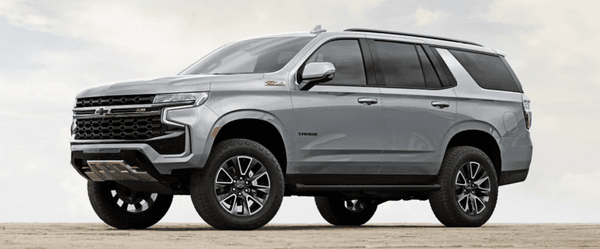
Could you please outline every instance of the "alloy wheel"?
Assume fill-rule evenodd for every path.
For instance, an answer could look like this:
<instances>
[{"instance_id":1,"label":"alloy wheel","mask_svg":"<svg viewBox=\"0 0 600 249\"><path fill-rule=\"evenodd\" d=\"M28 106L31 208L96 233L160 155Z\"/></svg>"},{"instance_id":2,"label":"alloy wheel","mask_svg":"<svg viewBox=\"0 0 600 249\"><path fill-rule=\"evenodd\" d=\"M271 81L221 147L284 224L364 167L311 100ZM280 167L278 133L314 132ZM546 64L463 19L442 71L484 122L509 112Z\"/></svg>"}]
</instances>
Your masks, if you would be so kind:
<instances>
[{"instance_id":1,"label":"alloy wheel","mask_svg":"<svg viewBox=\"0 0 600 249\"><path fill-rule=\"evenodd\" d=\"M456 200L462 211L471 216L478 215L486 209L490 198L491 184L490 178L484 167L482 167L478 162L470 161L464 164L460 167L456 176L455 184L456 194Z\"/></svg>"},{"instance_id":2,"label":"alloy wheel","mask_svg":"<svg viewBox=\"0 0 600 249\"><path fill-rule=\"evenodd\" d=\"M110 194L113 201L120 209L129 213L140 213L145 211L151 208L154 204L159 194L155 193L137 192L121 185L119 185L110 190Z\"/></svg>"},{"instance_id":3,"label":"alloy wheel","mask_svg":"<svg viewBox=\"0 0 600 249\"><path fill-rule=\"evenodd\" d=\"M353 213L359 213L363 211L367 206L367 204L361 200L355 199L351 200L345 200L344 203L344 207L349 211Z\"/></svg>"},{"instance_id":4,"label":"alloy wheel","mask_svg":"<svg viewBox=\"0 0 600 249\"><path fill-rule=\"evenodd\" d=\"M236 216L250 216L260 211L264 206L269 196L271 189L271 184L269 174L266 167L257 159L249 156L234 156L225 161L219 168L215 176L214 185L214 190L215 196L223 209L229 213Z\"/></svg>"}]
</instances>

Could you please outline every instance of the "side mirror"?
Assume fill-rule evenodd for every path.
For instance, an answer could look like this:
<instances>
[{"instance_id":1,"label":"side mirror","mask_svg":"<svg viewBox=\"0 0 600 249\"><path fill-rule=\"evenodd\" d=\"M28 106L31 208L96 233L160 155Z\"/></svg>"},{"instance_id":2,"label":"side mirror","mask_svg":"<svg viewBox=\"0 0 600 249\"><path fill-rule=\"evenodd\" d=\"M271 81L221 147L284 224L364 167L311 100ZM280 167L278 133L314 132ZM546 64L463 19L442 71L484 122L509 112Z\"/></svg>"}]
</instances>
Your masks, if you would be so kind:
<instances>
[{"instance_id":1,"label":"side mirror","mask_svg":"<svg viewBox=\"0 0 600 249\"><path fill-rule=\"evenodd\" d=\"M299 85L299 90L308 90L317 84L329 81L334 78L335 74L335 68L333 64L329 62L314 62L306 65L303 71L302 76L302 81Z\"/></svg>"}]
</instances>

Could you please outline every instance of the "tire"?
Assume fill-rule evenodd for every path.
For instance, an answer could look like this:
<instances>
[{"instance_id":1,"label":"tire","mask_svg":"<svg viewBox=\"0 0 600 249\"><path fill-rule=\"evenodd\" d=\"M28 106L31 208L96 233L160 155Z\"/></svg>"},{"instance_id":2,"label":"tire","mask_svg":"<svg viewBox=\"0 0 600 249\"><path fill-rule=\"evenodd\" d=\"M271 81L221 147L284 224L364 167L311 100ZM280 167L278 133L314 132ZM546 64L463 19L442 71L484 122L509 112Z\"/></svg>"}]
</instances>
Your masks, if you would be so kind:
<instances>
[{"instance_id":1,"label":"tire","mask_svg":"<svg viewBox=\"0 0 600 249\"><path fill-rule=\"evenodd\" d=\"M438 178L441 189L430 193L430 205L435 215L441 223L449 227L479 227L486 223L491 216L496 206L498 193L498 185L496 172L490 159L483 151L474 147L466 146L461 146L448 149L444 158Z\"/></svg>"},{"instance_id":2,"label":"tire","mask_svg":"<svg viewBox=\"0 0 600 249\"><path fill-rule=\"evenodd\" d=\"M280 208L284 193L284 180L281 168L277 160L269 150L257 142L245 139L230 139L221 142L214 147L204 168L193 173L190 180L190 195L195 208L202 219L210 225L218 229L229 230L252 230L262 227L272 219Z\"/></svg>"},{"instance_id":3,"label":"tire","mask_svg":"<svg viewBox=\"0 0 600 249\"><path fill-rule=\"evenodd\" d=\"M143 229L152 226L161 220L167 212L172 202L173 196L154 193L150 193L136 192L126 187L115 182L100 182L88 181L88 195L92 206L99 218L109 225L118 229Z\"/></svg>"},{"instance_id":4,"label":"tire","mask_svg":"<svg viewBox=\"0 0 600 249\"><path fill-rule=\"evenodd\" d=\"M344 200L340 197L326 196L315 196L315 203L322 217L328 222L333 225L346 226L359 226L364 224L370 220L376 211L377 207L378 206L371 201L365 200Z\"/></svg>"}]
</instances>

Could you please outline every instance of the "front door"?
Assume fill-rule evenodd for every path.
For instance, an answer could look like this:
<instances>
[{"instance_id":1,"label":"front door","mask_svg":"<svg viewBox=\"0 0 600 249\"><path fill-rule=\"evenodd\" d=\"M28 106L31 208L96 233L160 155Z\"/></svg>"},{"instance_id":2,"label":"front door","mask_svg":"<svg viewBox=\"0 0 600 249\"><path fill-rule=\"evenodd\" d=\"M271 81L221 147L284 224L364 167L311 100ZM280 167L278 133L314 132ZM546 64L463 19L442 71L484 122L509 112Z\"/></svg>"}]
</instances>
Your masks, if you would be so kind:
<instances>
[{"instance_id":1,"label":"front door","mask_svg":"<svg viewBox=\"0 0 600 249\"><path fill-rule=\"evenodd\" d=\"M307 91L292 91L292 98L296 125L297 161L289 174L306 175L308 179L301 180L305 184L357 184L361 176L378 174L381 164L382 140L382 105L379 87L367 85L365 69L362 54L358 40L347 39L331 41L322 46L307 60L306 64L312 62L332 62L336 69L334 80L317 85Z\"/></svg>"}]
</instances>

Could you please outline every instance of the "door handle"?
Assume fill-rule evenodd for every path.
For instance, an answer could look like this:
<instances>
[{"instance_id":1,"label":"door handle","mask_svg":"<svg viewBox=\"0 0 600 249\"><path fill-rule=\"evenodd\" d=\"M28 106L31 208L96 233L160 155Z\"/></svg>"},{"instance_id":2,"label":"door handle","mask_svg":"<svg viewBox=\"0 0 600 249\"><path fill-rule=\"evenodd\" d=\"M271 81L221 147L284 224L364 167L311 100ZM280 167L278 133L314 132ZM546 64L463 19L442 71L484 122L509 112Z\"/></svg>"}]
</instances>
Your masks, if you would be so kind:
<instances>
[{"instance_id":1,"label":"door handle","mask_svg":"<svg viewBox=\"0 0 600 249\"><path fill-rule=\"evenodd\" d=\"M440 109L442 109L450 106L450 104L448 102L434 101L430 103L432 104L431 105Z\"/></svg>"},{"instance_id":2,"label":"door handle","mask_svg":"<svg viewBox=\"0 0 600 249\"><path fill-rule=\"evenodd\" d=\"M375 98L359 98L358 101L358 103L360 103L364 105L370 105L378 103L378 100Z\"/></svg>"}]
</instances>

